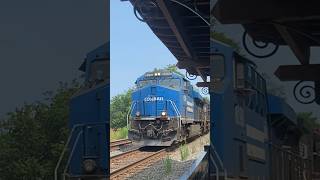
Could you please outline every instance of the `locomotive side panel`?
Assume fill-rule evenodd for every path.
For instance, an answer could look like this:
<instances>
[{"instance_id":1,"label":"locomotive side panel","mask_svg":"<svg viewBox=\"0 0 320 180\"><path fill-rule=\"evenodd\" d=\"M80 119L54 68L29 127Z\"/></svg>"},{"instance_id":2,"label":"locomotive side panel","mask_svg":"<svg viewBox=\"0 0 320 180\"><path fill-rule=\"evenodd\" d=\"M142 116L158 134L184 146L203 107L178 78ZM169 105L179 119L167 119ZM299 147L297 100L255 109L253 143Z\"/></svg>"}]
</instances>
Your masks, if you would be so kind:
<instances>
[{"instance_id":1,"label":"locomotive side panel","mask_svg":"<svg viewBox=\"0 0 320 180\"><path fill-rule=\"evenodd\" d=\"M267 130L266 126L267 122L266 105L265 107L266 95L264 81L256 71L253 63L237 54L228 46L212 40L212 52L214 52L211 64L217 61L215 74L213 74L210 80L217 82L215 86L211 88L211 92L210 105L213 110L211 112L211 122L210 171L210 176L214 177L217 175L231 177L238 179L244 178L251 179L268 179L268 159ZM224 73L219 76L216 75L220 69L224 69Z\"/></svg>"}]
</instances>

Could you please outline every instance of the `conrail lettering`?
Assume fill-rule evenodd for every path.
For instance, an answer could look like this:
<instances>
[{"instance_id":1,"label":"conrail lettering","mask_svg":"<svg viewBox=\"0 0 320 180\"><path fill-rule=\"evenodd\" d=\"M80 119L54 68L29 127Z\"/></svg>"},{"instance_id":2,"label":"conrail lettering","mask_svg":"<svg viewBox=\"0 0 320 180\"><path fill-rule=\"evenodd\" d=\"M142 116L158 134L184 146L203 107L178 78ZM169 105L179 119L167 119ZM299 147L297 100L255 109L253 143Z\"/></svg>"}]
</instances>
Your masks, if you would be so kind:
<instances>
[{"instance_id":1,"label":"conrail lettering","mask_svg":"<svg viewBox=\"0 0 320 180\"><path fill-rule=\"evenodd\" d=\"M145 96L144 101L148 102L151 101L163 101L163 97L146 97Z\"/></svg>"}]
</instances>

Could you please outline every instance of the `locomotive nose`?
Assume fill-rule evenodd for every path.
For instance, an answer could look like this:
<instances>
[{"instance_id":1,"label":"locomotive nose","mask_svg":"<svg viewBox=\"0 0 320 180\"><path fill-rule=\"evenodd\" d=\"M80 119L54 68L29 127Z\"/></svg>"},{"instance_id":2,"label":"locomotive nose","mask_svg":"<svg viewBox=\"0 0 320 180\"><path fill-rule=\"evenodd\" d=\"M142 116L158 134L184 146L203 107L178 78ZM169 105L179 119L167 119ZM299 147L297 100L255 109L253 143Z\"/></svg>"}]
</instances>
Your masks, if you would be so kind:
<instances>
[{"instance_id":1,"label":"locomotive nose","mask_svg":"<svg viewBox=\"0 0 320 180\"><path fill-rule=\"evenodd\" d=\"M151 85L147 87L144 87L146 88L140 90L140 104L139 108L142 117L146 116L155 118L159 118L163 120L169 119L168 118L171 114L172 116L172 108L169 101L177 99L178 94L175 90L161 86L157 85Z\"/></svg>"},{"instance_id":2,"label":"locomotive nose","mask_svg":"<svg viewBox=\"0 0 320 180\"><path fill-rule=\"evenodd\" d=\"M161 87L156 85L154 85L150 87L149 90L149 94L152 95L162 95L164 91L165 90Z\"/></svg>"}]
</instances>

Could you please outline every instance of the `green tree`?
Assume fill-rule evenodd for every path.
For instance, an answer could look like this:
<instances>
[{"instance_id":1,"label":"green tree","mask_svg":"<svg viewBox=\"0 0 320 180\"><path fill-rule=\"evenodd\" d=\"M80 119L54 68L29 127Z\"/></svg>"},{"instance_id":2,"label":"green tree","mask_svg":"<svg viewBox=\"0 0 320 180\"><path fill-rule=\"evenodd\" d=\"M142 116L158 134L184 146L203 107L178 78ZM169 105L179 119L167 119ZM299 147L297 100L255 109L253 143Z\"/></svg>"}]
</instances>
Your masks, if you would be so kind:
<instances>
[{"instance_id":1,"label":"green tree","mask_svg":"<svg viewBox=\"0 0 320 180\"><path fill-rule=\"evenodd\" d=\"M56 92L47 92L44 94L46 98L41 102L37 102L29 104L25 104L20 108L18 108L13 112L8 113L8 115L0 125L0 150L0 179L20 180L21 179L53 179L53 174L55 166L68 136L68 127L67 127L69 107L69 101L72 95L80 88L80 84L76 80L70 85L61 82Z\"/></svg>"},{"instance_id":2,"label":"green tree","mask_svg":"<svg viewBox=\"0 0 320 180\"><path fill-rule=\"evenodd\" d=\"M317 118L314 116L312 112L301 112L297 114L297 120L300 127L304 133L311 133L314 129L319 128L320 128L320 125L318 121L317 123Z\"/></svg>"},{"instance_id":3,"label":"green tree","mask_svg":"<svg viewBox=\"0 0 320 180\"><path fill-rule=\"evenodd\" d=\"M221 42L226 44L232 47L237 53L241 54L241 49L239 45L240 44L236 42L232 39L226 36L224 33L220 32L214 32L216 31L212 32L211 31L210 37L214 39Z\"/></svg>"},{"instance_id":4,"label":"green tree","mask_svg":"<svg viewBox=\"0 0 320 180\"><path fill-rule=\"evenodd\" d=\"M131 103L131 96L133 89L129 88L131 89L129 89L123 93L117 95L111 98L111 105L110 110L111 120L110 127L113 128L118 128L125 127L127 122L127 113L129 112Z\"/></svg>"},{"instance_id":5,"label":"green tree","mask_svg":"<svg viewBox=\"0 0 320 180\"><path fill-rule=\"evenodd\" d=\"M184 74L180 72L175 64L170 64L168 65L164 68L162 69L169 71L169 72L173 72L178 74L182 76L184 76Z\"/></svg>"}]
</instances>

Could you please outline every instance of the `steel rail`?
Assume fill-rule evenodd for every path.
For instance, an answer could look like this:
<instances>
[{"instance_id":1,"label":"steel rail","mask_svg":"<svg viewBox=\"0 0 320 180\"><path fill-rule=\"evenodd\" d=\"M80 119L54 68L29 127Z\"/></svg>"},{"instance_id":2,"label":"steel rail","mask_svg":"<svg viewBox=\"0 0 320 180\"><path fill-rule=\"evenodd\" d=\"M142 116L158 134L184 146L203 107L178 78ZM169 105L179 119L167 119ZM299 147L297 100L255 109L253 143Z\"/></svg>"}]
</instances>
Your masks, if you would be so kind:
<instances>
[{"instance_id":1,"label":"steel rail","mask_svg":"<svg viewBox=\"0 0 320 180\"><path fill-rule=\"evenodd\" d=\"M154 158L156 158L163 155L166 151L166 149L162 149L162 150L157 151L145 157L138 160L127 165L112 172L110 172L110 179L117 178L117 177L122 175L129 171L129 170L138 166Z\"/></svg>"},{"instance_id":2,"label":"steel rail","mask_svg":"<svg viewBox=\"0 0 320 180\"><path fill-rule=\"evenodd\" d=\"M121 139L119 140L118 140L110 142L110 150L114 150L114 149L123 145L133 144L132 143L132 141L128 139Z\"/></svg>"}]
</instances>

